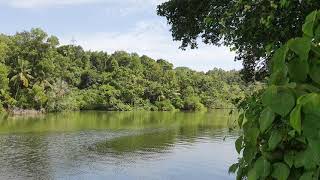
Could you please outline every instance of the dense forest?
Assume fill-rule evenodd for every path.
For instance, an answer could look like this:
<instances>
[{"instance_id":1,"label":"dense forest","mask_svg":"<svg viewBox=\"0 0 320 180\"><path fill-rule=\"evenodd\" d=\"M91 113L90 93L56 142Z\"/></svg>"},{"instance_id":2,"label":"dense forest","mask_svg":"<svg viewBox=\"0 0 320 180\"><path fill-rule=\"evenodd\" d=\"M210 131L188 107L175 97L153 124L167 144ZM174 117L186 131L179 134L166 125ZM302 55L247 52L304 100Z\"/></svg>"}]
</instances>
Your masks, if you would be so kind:
<instances>
[{"instance_id":1,"label":"dense forest","mask_svg":"<svg viewBox=\"0 0 320 180\"><path fill-rule=\"evenodd\" d=\"M110 54L99 51L85 51L81 46L71 45L60 45L57 37L49 35L41 29L33 29L29 31L20 32L13 35L0 35L0 106L2 110L23 109L32 109L53 112L71 110L102 110L119 111L142 110L162 111L181 110L201 110L215 108L231 108L254 86L249 86L243 82L238 71L225 71L217 68L207 72L197 72L185 67L174 68L172 64L162 59L156 60L146 56L120 51Z\"/></svg>"}]
</instances>

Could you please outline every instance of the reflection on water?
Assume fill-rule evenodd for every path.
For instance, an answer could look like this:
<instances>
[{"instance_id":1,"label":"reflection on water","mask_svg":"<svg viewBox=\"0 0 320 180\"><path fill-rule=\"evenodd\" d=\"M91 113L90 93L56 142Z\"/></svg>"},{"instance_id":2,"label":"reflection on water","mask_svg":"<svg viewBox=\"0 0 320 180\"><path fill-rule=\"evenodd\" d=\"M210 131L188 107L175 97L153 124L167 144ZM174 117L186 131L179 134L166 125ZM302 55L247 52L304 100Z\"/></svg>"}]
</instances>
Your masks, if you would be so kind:
<instances>
[{"instance_id":1,"label":"reflection on water","mask_svg":"<svg viewBox=\"0 0 320 180\"><path fill-rule=\"evenodd\" d=\"M19 117L1 118L0 123L0 179L111 179L115 180L120 179L212 179L234 179L227 172L228 166L237 160L233 144L237 134L228 132L227 125L229 117L227 112L219 111L205 113L161 112L80 112L44 115L39 117Z\"/></svg>"}]
</instances>

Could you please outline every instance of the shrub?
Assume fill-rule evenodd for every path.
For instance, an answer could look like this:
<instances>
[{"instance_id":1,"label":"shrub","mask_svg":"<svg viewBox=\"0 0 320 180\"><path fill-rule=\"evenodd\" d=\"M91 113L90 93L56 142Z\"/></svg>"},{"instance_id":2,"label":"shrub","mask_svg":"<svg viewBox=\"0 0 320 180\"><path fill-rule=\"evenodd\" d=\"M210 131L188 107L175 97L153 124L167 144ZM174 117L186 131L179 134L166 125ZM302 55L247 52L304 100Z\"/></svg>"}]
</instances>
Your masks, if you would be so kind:
<instances>
[{"instance_id":1,"label":"shrub","mask_svg":"<svg viewBox=\"0 0 320 180\"><path fill-rule=\"evenodd\" d=\"M187 97L184 102L184 110L191 111L202 111L206 109L204 105L200 102L200 98L196 96L189 96L191 97Z\"/></svg>"},{"instance_id":2,"label":"shrub","mask_svg":"<svg viewBox=\"0 0 320 180\"><path fill-rule=\"evenodd\" d=\"M159 111L171 111L175 110L175 107L171 104L170 100L166 99L166 100L156 102L156 105Z\"/></svg>"}]
</instances>

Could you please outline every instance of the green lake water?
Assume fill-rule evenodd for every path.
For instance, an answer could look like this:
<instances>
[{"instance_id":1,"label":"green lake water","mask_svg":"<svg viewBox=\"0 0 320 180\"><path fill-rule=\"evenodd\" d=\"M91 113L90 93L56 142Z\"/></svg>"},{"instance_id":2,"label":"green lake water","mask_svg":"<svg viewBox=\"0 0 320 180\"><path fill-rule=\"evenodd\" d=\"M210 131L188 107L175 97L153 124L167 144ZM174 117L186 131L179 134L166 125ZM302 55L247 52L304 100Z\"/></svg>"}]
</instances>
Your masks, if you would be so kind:
<instances>
[{"instance_id":1,"label":"green lake water","mask_svg":"<svg viewBox=\"0 0 320 180\"><path fill-rule=\"evenodd\" d=\"M234 142L237 137L237 132L228 132L228 122L234 121L234 117L230 117L227 111L220 110L203 113L171 112L79 112L52 114L34 117L1 117L0 122L0 180L34 180L58 179L65 180L101 180L109 179L114 180L194 180L223 180L234 179L234 175L228 175L228 167L238 159L234 146Z\"/></svg>"}]
</instances>

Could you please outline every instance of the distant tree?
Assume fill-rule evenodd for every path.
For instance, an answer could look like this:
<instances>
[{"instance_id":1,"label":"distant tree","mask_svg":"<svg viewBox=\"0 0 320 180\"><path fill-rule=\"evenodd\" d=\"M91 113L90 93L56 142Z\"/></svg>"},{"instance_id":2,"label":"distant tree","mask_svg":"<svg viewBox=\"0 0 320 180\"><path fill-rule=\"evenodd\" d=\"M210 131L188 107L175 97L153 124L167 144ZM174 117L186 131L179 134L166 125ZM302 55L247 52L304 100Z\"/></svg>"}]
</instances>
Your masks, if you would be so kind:
<instances>
[{"instance_id":1,"label":"distant tree","mask_svg":"<svg viewBox=\"0 0 320 180\"><path fill-rule=\"evenodd\" d=\"M59 45L59 39L54 36L50 36L41 29L33 29L29 31L18 32L14 35L0 35L0 95L1 107L8 108L16 106L22 108L45 109L50 112L69 110L114 110L118 111L141 110L150 110L169 111L178 109L183 110L205 110L205 107L212 108L228 106L234 107L233 99L241 98L242 91L246 91L246 87L239 77L239 71L224 71L220 69L214 69L208 73L198 72L183 67L174 69L173 64L163 59L155 60L149 57L123 51L118 51L112 54L104 52L86 51L81 46L67 45ZM230 94L229 90L237 90L237 95Z\"/></svg>"},{"instance_id":2,"label":"distant tree","mask_svg":"<svg viewBox=\"0 0 320 180\"><path fill-rule=\"evenodd\" d=\"M19 92L21 88L28 88L29 86L30 81L33 77L31 75L31 69L29 65L28 61L23 60L18 58L17 65L16 69L13 70L13 75L10 80L11 81L12 81L16 89L15 90L15 99L16 99Z\"/></svg>"}]
</instances>

